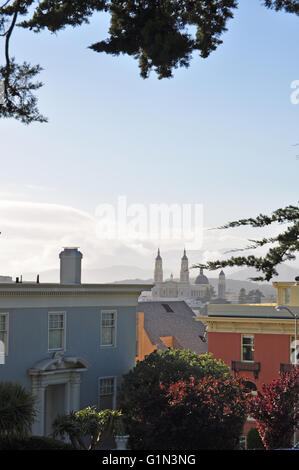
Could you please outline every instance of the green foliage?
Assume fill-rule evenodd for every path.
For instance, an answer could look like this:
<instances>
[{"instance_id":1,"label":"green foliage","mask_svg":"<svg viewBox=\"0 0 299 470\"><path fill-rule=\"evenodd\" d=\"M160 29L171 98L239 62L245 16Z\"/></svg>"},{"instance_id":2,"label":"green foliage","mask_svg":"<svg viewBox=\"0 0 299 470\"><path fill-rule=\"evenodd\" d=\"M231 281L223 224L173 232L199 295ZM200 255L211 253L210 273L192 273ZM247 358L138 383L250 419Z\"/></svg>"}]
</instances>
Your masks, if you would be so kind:
<instances>
[{"instance_id":1,"label":"green foliage","mask_svg":"<svg viewBox=\"0 0 299 470\"><path fill-rule=\"evenodd\" d=\"M142 77L146 79L153 67L157 73L159 78L167 78L172 76L172 70L180 66L189 67L192 51L199 51L201 56L205 58L221 44L220 36L226 29L226 21L233 16L232 10L237 7L236 0L227 0L223 1L215 0L188 1L178 0L142 0L137 2L133 0L111 0L110 5L111 19L110 38L92 45L91 48L96 51L117 55L121 53L130 55L138 59ZM187 28L192 25L197 27L195 38L187 32Z\"/></svg>"},{"instance_id":2,"label":"green foliage","mask_svg":"<svg viewBox=\"0 0 299 470\"><path fill-rule=\"evenodd\" d=\"M239 293L238 302L241 304L245 304L247 300L247 296L245 288L241 288Z\"/></svg>"},{"instance_id":3,"label":"green foliage","mask_svg":"<svg viewBox=\"0 0 299 470\"><path fill-rule=\"evenodd\" d=\"M95 12L105 10L108 3L106 0L70 0L41 0L38 4L33 14L32 18L21 23L21 27L32 29L36 32L39 32L45 28L52 32L56 32L64 28L68 25L75 27L88 22L89 17Z\"/></svg>"},{"instance_id":4,"label":"green foliage","mask_svg":"<svg viewBox=\"0 0 299 470\"><path fill-rule=\"evenodd\" d=\"M247 449L251 450L258 449L265 449L257 428L251 428L248 433L247 436Z\"/></svg>"},{"instance_id":5,"label":"green foliage","mask_svg":"<svg viewBox=\"0 0 299 470\"><path fill-rule=\"evenodd\" d=\"M94 450L98 448L101 439L105 433L110 433L114 435L118 433L124 434L123 420L123 416L121 412L116 410L103 410L99 412L93 407L88 407L77 412L72 412L66 415L59 415L53 423L54 430L53 437L68 435L74 448L78 450Z\"/></svg>"},{"instance_id":6,"label":"green foliage","mask_svg":"<svg viewBox=\"0 0 299 470\"><path fill-rule=\"evenodd\" d=\"M21 450L68 450L73 450L74 448L69 444L48 437L32 436L21 438L0 438L0 451L5 450L14 450L12 451Z\"/></svg>"},{"instance_id":7,"label":"green foliage","mask_svg":"<svg viewBox=\"0 0 299 470\"><path fill-rule=\"evenodd\" d=\"M0 7L0 38L3 42L4 64L0 66L0 78L4 84L4 101L0 106L0 117L19 119L22 123L47 122L46 118L40 114L37 108L37 97L32 93L43 85L39 82L33 83L32 79L41 71L40 65L32 66L28 63L18 64L10 55L10 39L16 27L21 27L38 33L44 29L56 34L67 26L76 27L89 22L91 16L101 11L110 14L111 22L108 38L92 44L90 48L97 52L105 52L113 55L126 54L138 60L142 78L147 78L152 68L156 71L159 79L172 77L174 68L189 67L193 52L198 52L202 58L207 58L222 42L221 38L226 29L227 23L238 5L237 0L76 0L5 0ZM266 7L277 11L281 10L298 15L298 0L262 0ZM195 34L191 34L190 27L195 27Z\"/></svg>"},{"instance_id":8,"label":"green foliage","mask_svg":"<svg viewBox=\"0 0 299 470\"><path fill-rule=\"evenodd\" d=\"M8 437L15 436L22 436L27 434L30 430L34 420L35 415L35 411L34 407L35 403L35 398L23 387L19 383L4 382L0 382L0 436Z\"/></svg>"},{"instance_id":9,"label":"green foliage","mask_svg":"<svg viewBox=\"0 0 299 470\"><path fill-rule=\"evenodd\" d=\"M131 447L141 449L146 448L148 440L154 431L153 423L144 419L140 421L140 416L160 416L161 409L166 406L167 401L160 387L160 383L167 387L171 384L183 380L189 380L191 376L198 380L208 376L216 378L227 377L231 377L230 370L221 360L214 360L211 354L206 354L199 356L197 354L187 350L169 350L165 351L155 351L146 357L144 360L137 363L134 369L124 376L118 395L119 405L126 417L126 425L131 438Z\"/></svg>"},{"instance_id":10,"label":"green foliage","mask_svg":"<svg viewBox=\"0 0 299 470\"><path fill-rule=\"evenodd\" d=\"M254 289L249 291L247 295L245 288L241 288L239 294L238 301L240 304L244 304L248 303L253 304L261 303L262 296L263 297L264 297L263 293L258 289Z\"/></svg>"},{"instance_id":11,"label":"green foliage","mask_svg":"<svg viewBox=\"0 0 299 470\"><path fill-rule=\"evenodd\" d=\"M265 6L268 8L275 9L273 10L279 11L283 10L289 13L294 13L298 15L299 15L299 5L298 0L264 0Z\"/></svg>"},{"instance_id":12,"label":"green foliage","mask_svg":"<svg viewBox=\"0 0 299 470\"><path fill-rule=\"evenodd\" d=\"M220 228L223 229L234 228L244 226L250 226L254 228L261 228L269 226L276 223L288 225L283 231L274 237L264 238L260 240L248 240L253 244L241 250L236 249L232 251L241 251L260 248L270 244L271 246L265 256L257 257L252 255L246 256L232 257L226 260L211 261L204 265L196 265L192 268L203 268L211 270L215 270L229 266L242 266L253 267L264 276L250 278L255 281L270 281L272 277L278 275L276 267L286 261L292 261L296 259L296 253L299 249L299 206L290 205L284 208L276 210L269 216L261 214L255 218L243 219L231 222Z\"/></svg>"}]
</instances>

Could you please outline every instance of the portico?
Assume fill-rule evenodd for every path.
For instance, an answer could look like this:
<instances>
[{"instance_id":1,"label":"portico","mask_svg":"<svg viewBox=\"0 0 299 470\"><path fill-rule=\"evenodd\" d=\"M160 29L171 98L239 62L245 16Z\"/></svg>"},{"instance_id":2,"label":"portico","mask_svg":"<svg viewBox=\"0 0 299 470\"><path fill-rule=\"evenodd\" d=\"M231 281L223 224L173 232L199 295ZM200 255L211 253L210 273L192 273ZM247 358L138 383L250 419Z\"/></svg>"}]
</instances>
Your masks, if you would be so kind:
<instances>
[{"instance_id":1,"label":"portico","mask_svg":"<svg viewBox=\"0 0 299 470\"><path fill-rule=\"evenodd\" d=\"M61 353L55 353L52 358L47 359L37 363L27 372L31 378L32 393L36 398L36 409L37 415L32 429L32 433L39 436L48 435L52 432L52 424L57 415L80 410L80 394L81 374L89 368L87 362L80 358L74 357L66 357Z\"/></svg>"}]
</instances>

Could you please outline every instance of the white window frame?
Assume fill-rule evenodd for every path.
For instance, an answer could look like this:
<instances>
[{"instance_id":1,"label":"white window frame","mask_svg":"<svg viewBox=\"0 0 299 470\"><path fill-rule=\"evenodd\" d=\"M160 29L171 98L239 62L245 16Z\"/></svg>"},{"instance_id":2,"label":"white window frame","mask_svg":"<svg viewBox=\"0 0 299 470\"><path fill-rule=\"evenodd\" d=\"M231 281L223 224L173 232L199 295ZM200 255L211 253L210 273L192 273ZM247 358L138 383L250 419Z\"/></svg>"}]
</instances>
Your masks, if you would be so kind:
<instances>
[{"instance_id":1,"label":"white window frame","mask_svg":"<svg viewBox=\"0 0 299 470\"><path fill-rule=\"evenodd\" d=\"M64 311L52 311L48 312L48 325L47 323L48 331L48 352L61 351L66 351L66 312ZM63 344L61 348L56 348L50 349L50 330L49 323L51 314L52 315L62 315L63 317L63 337L62 335L63 340Z\"/></svg>"},{"instance_id":2,"label":"white window frame","mask_svg":"<svg viewBox=\"0 0 299 470\"><path fill-rule=\"evenodd\" d=\"M3 316L7 319L5 320L6 326L6 331L5 329L6 337L4 343L5 352L5 356L8 356L9 337L9 313L7 312L0 312L0 316Z\"/></svg>"},{"instance_id":3,"label":"white window frame","mask_svg":"<svg viewBox=\"0 0 299 470\"><path fill-rule=\"evenodd\" d=\"M113 379L113 389L112 406L112 410L115 410L116 408L116 401L117 383L117 377L115 376L104 376L98 378L98 401L97 399L98 405L98 409L101 409L101 402L100 404L101 398L101 393L100 395L101 387L101 381L104 380L109 380Z\"/></svg>"},{"instance_id":4,"label":"white window frame","mask_svg":"<svg viewBox=\"0 0 299 470\"><path fill-rule=\"evenodd\" d=\"M101 310L100 319L100 348L108 348L112 349L117 347L117 310ZM113 314L114 316L114 326L111 328L114 328L114 334L113 338L114 340L112 344L103 344L103 335L102 337L103 329L103 314Z\"/></svg>"},{"instance_id":5,"label":"white window frame","mask_svg":"<svg viewBox=\"0 0 299 470\"><path fill-rule=\"evenodd\" d=\"M249 363L253 363L254 361L255 343L255 336L252 334L242 334L241 337L241 361L244 362ZM243 338L252 338L253 348L253 360L247 360L243 358Z\"/></svg>"},{"instance_id":6,"label":"white window frame","mask_svg":"<svg viewBox=\"0 0 299 470\"><path fill-rule=\"evenodd\" d=\"M298 346L296 349L296 343L294 350L292 347L295 342L295 336L290 336L290 364L295 364L295 355L296 353L298 360L299 358L299 353Z\"/></svg>"},{"instance_id":7,"label":"white window frame","mask_svg":"<svg viewBox=\"0 0 299 470\"><path fill-rule=\"evenodd\" d=\"M289 305L290 301L290 288L288 287L284 287L286 288L282 288L282 304L285 305Z\"/></svg>"}]
</instances>

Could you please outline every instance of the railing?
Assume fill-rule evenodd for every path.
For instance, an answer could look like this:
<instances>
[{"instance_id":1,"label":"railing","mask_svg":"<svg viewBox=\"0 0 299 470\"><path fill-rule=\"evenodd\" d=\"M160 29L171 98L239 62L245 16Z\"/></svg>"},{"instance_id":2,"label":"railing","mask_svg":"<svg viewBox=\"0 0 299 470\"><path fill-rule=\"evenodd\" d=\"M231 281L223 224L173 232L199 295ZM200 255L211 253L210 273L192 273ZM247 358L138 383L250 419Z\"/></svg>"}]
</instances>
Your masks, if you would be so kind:
<instances>
[{"instance_id":1,"label":"railing","mask_svg":"<svg viewBox=\"0 0 299 470\"><path fill-rule=\"evenodd\" d=\"M236 372L243 371L249 371L254 373L254 378L257 379L261 368L261 366L260 362L250 362L236 361L232 361L232 370Z\"/></svg>"},{"instance_id":2,"label":"railing","mask_svg":"<svg viewBox=\"0 0 299 470\"><path fill-rule=\"evenodd\" d=\"M292 369L292 367L297 367L298 369L299 365L295 366L295 364L289 363L281 363L280 366L280 372L285 373L290 373Z\"/></svg>"}]
</instances>

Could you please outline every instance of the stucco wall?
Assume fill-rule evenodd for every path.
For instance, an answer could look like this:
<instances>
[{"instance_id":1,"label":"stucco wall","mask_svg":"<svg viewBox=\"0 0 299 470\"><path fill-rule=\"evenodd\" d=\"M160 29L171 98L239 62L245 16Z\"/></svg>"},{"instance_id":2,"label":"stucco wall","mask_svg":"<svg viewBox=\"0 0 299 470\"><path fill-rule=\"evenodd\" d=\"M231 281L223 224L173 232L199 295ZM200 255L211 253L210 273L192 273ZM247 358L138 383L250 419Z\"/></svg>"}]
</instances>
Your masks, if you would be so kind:
<instances>
[{"instance_id":1,"label":"stucco wall","mask_svg":"<svg viewBox=\"0 0 299 470\"><path fill-rule=\"evenodd\" d=\"M81 407L97 404L98 392L98 377L115 376L120 380L122 375L134 367L136 352L136 307L123 307L110 305L109 309L117 310L116 348L101 348L100 343L101 309L107 310L107 306L87 307L73 307L65 306L61 303L55 307L47 308L1 308L0 312L9 313L9 331L8 354L5 359L5 365L0 366L0 380L7 380L20 383L30 389L31 383L27 371L37 363L52 356L53 352L48 352L48 311L66 311L66 345L65 356L73 356L83 358L89 365L88 371L82 374L81 397Z\"/></svg>"}]
</instances>

